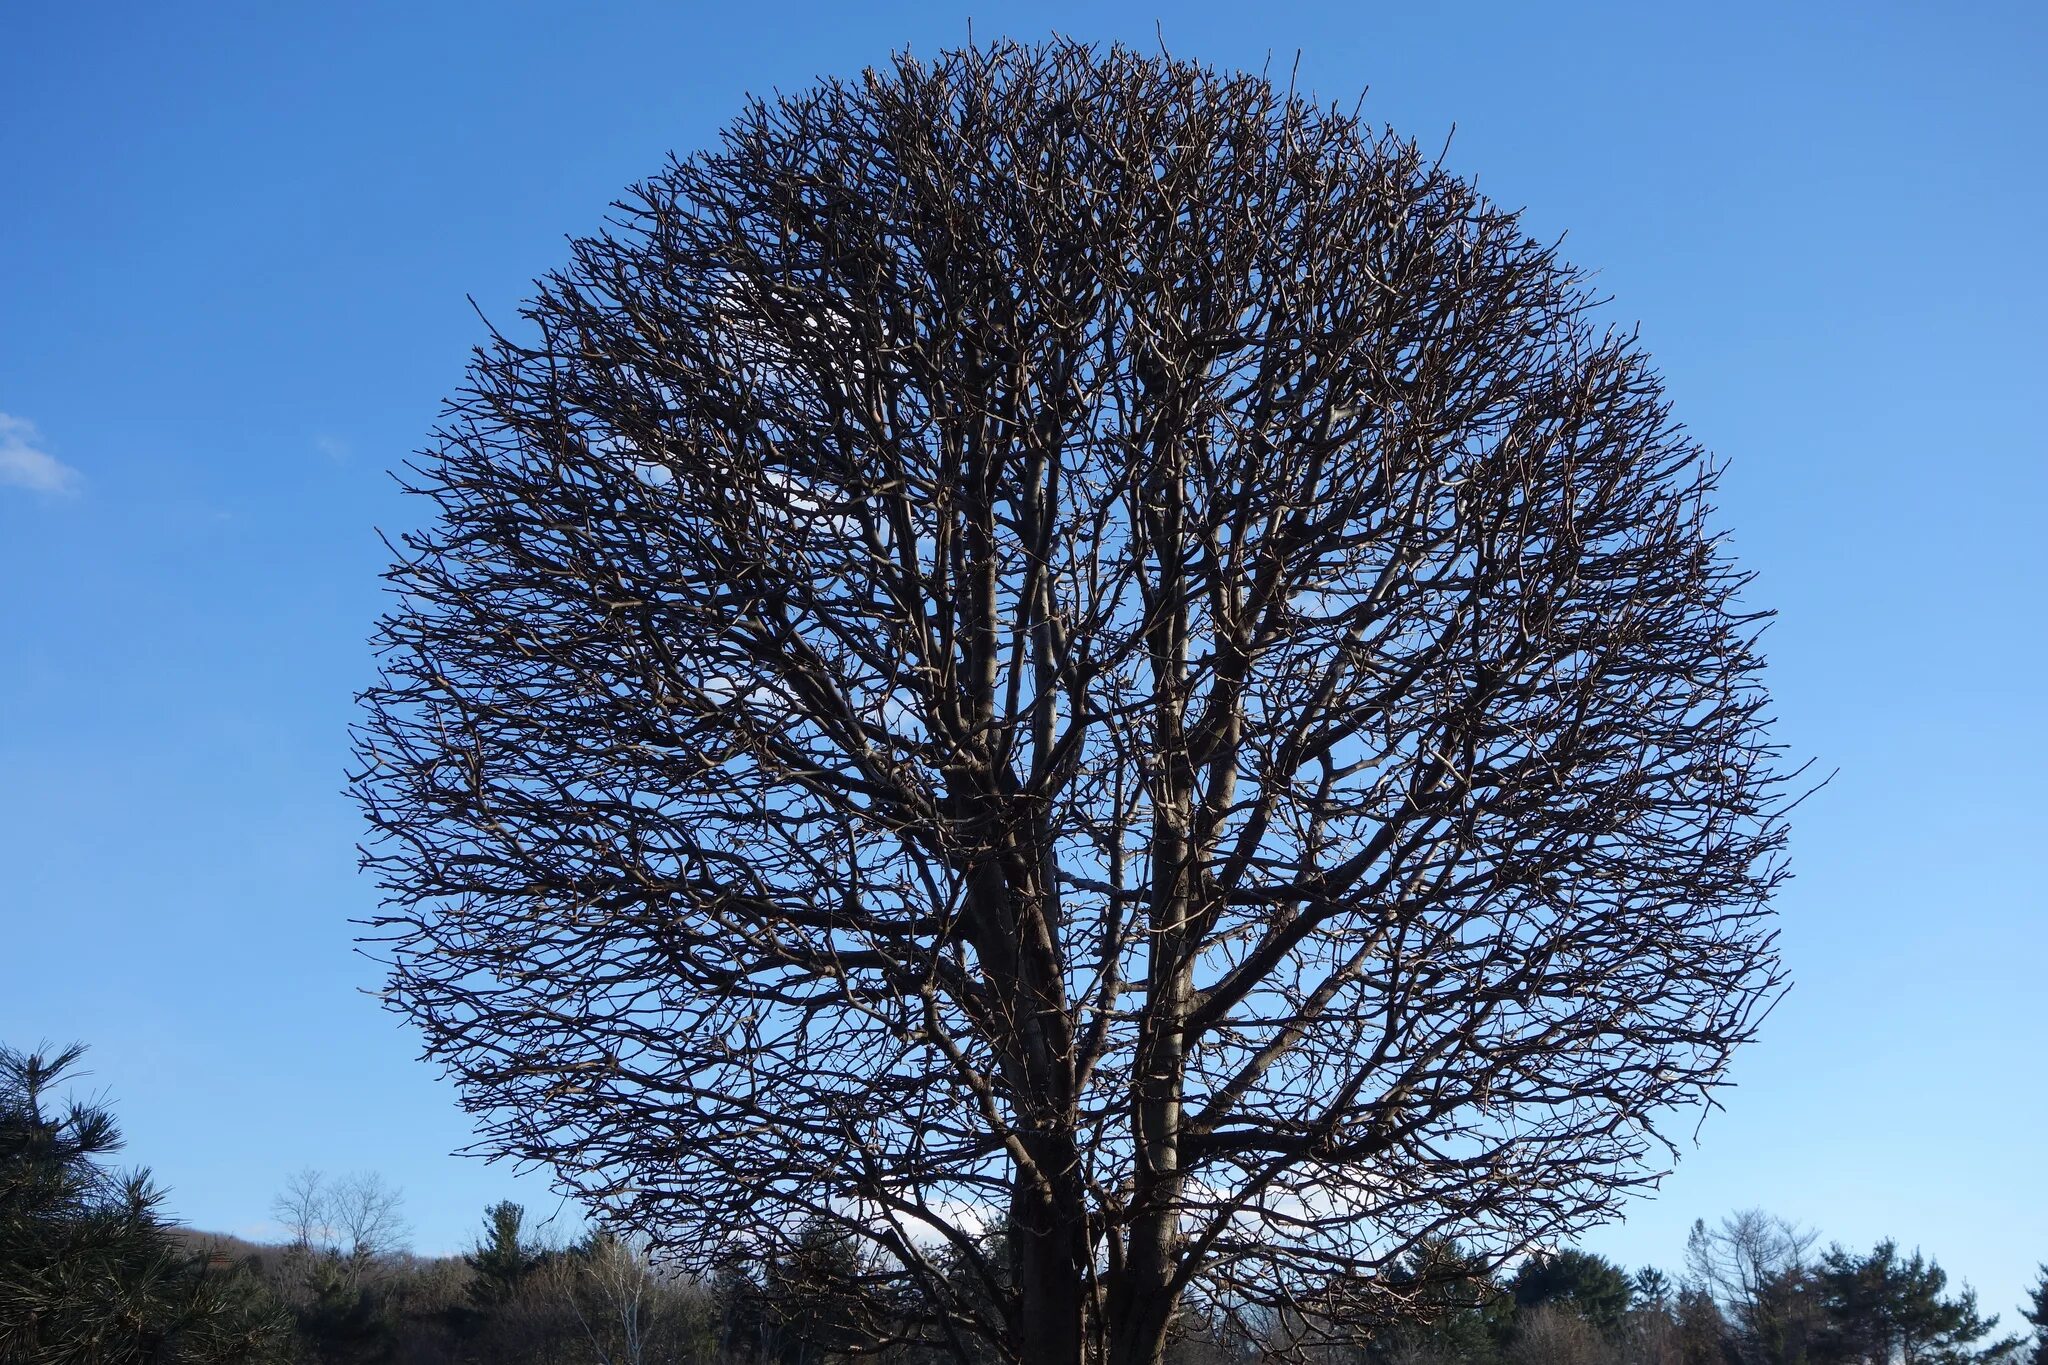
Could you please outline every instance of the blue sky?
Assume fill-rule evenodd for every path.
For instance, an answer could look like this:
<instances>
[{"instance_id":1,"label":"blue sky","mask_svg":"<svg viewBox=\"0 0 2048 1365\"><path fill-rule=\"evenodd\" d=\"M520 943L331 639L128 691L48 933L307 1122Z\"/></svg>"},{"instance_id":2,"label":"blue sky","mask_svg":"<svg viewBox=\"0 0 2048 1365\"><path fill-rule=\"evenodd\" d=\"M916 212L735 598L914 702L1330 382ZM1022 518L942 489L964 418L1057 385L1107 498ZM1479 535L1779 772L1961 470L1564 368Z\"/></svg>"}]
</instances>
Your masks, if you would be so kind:
<instances>
[{"instance_id":1,"label":"blue sky","mask_svg":"<svg viewBox=\"0 0 2048 1365\"><path fill-rule=\"evenodd\" d=\"M88 1041L94 1075L183 1217L206 1228L261 1232L272 1195L293 1169L376 1170L404 1188L422 1250L460 1247L497 1196L555 1209L541 1182L453 1156L468 1126L399 1026L362 992L379 982L350 939L375 893L353 870L358 817L339 792L387 531L418 517L383 473L419 444L481 330L465 295L502 316L622 186L711 137L743 96L965 39L970 10L938 6L587 4L9 6L0 26L0 1041ZM1770 638L1780 738L1841 775L1798 819L1781 946L1796 983L1664 1191L1586 1242L1624 1261L1676 1267L1689 1220L1759 1204L1855 1245L1889 1235L1932 1252L2007 1317L2048 1250L2042 1072L2044 670L2044 347L2048 12L2038 5L1428 6L1268 2L1179 8L1162 21L1174 52L1228 66L1299 65L1303 83L1432 144L1457 127L1449 162L1591 269L1660 363L1680 416L1731 464L1721 515L1779 620ZM1154 41L1155 9L992 4L970 12L976 34Z\"/></svg>"}]
</instances>

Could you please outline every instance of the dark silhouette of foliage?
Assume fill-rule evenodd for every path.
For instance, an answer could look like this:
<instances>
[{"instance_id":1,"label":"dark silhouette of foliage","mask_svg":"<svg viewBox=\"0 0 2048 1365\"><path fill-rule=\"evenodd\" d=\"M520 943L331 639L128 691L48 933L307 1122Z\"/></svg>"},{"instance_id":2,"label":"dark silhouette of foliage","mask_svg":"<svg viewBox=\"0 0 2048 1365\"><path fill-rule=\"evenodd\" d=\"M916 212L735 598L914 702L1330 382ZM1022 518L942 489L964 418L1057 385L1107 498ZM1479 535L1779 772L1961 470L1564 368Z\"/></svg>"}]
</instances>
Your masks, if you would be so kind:
<instances>
[{"instance_id":1,"label":"dark silhouette of foliage","mask_svg":"<svg viewBox=\"0 0 2048 1365\"><path fill-rule=\"evenodd\" d=\"M1729 1326L1713 1296L1697 1284L1688 1283L1680 1285L1674 1308L1677 1329L1676 1342L1679 1365L1734 1365L1741 1357L1732 1342Z\"/></svg>"},{"instance_id":2,"label":"dark silhouette of foliage","mask_svg":"<svg viewBox=\"0 0 2048 1365\"><path fill-rule=\"evenodd\" d=\"M1386 1279L1389 1295L1401 1304L1388 1323L1372 1334L1365 1356L1377 1365L1423 1358L1485 1365L1496 1357L1500 1345L1511 1330L1515 1302L1496 1280L1486 1259L1467 1254L1455 1242L1448 1241L1422 1246Z\"/></svg>"},{"instance_id":3,"label":"dark silhouette of foliage","mask_svg":"<svg viewBox=\"0 0 2048 1365\"><path fill-rule=\"evenodd\" d=\"M398 1348L401 1323L385 1284L364 1282L337 1260L324 1258L313 1268L305 1297L295 1308L297 1333L309 1356L325 1365L369 1365L390 1360Z\"/></svg>"},{"instance_id":4,"label":"dark silhouette of foliage","mask_svg":"<svg viewBox=\"0 0 2048 1365\"><path fill-rule=\"evenodd\" d=\"M0 1360L29 1362L228 1361L415 1365L840 1365L867 1358L889 1365L934 1365L960 1356L950 1345L904 1342L867 1288L860 1243L824 1220L804 1230L780 1260L728 1266L709 1284L666 1273L639 1248L600 1228L561 1248L530 1243L522 1210L508 1202L489 1207L475 1251L432 1261L390 1248L363 1264L333 1245L306 1268L301 1245L273 1248L185 1233L169 1263L208 1277L202 1303L212 1320L184 1319L172 1333L0 1337ZM1740 1365L1756 1347L1695 1280L1678 1286L1648 1267L1629 1283L1631 1306L1614 1318L1618 1269L1600 1257L1571 1251L1530 1258L1504 1286L1487 1263L1446 1240L1416 1250L1386 1277L1386 1319L1343 1342L1307 1323L1313 1302L1247 1330L1228 1316L1180 1310L1161 1356L1167 1365L1263 1365L1304 1355L1321 1365ZM1814 1317L1804 1357L1814 1365L2028 1365L2019 1337L1985 1342L1996 1321L1981 1318L1968 1290L1952 1296L1938 1264L1884 1241L1865 1257L1834 1249L1810 1267L1773 1266L1768 1281L1802 1275ZM0 1299L13 1303L25 1275L17 1241L0 1262ZM1766 1233L1750 1242L1761 1247L1791 1230L1778 1220L1743 1215L1722 1224ZM21 1188L42 1183L9 1164L3 1208L15 1217ZM1007 1231L996 1227L982 1237L987 1263L1008 1264ZM965 1343L976 1365L999 1359L988 1343ZM282 1331L280 1302L294 1304L296 1338ZM2042 1328L2039 1287L2026 1319ZM915 1317L916 1304L903 1302L896 1316Z\"/></svg>"},{"instance_id":5,"label":"dark silhouette of foliage","mask_svg":"<svg viewBox=\"0 0 2048 1365\"><path fill-rule=\"evenodd\" d=\"M1630 1281L1631 1301L1638 1306L1668 1308L1673 1305L1678 1288L1662 1270L1654 1266L1644 1266L1639 1269Z\"/></svg>"},{"instance_id":6,"label":"dark silhouette of foliage","mask_svg":"<svg viewBox=\"0 0 2048 1365\"><path fill-rule=\"evenodd\" d=\"M480 1305L501 1303L515 1296L527 1277L541 1263L542 1257L523 1240L524 1208L512 1201L501 1201L487 1209L484 1235L474 1250L464 1257L473 1274L469 1289L469 1298Z\"/></svg>"},{"instance_id":7,"label":"dark silhouette of foliage","mask_svg":"<svg viewBox=\"0 0 2048 1365\"><path fill-rule=\"evenodd\" d=\"M819 1220L806 1227L786 1251L746 1273L728 1275L722 1282L728 1331L765 1365L818 1365L851 1352L872 1352L897 1333L885 1309L879 1313L877 1297L863 1291L862 1246L832 1225Z\"/></svg>"},{"instance_id":8,"label":"dark silhouette of foliage","mask_svg":"<svg viewBox=\"0 0 2048 1365\"><path fill-rule=\"evenodd\" d=\"M1975 1365L2009 1355L2022 1343L2019 1337L1978 1345L1996 1326L1998 1316L1980 1317L1974 1292L1966 1288L1949 1297L1946 1272L1918 1251L1903 1257L1889 1238L1861 1257L1834 1246L1825 1256L1814 1276L1815 1295L1825 1323L1812 1342L1811 1357L1820 1365Z\"/></svg>"},{"instance_id":9,"label":"dark silhouette of foliage","mask_svg":"<svg viewBox=\"0 0 2048 1365\"><path fill-rule=\"evenodd\" d=\"M1631 1305L1633 1293L1629 1276L1623 1269L1600 1256L1571 1249L1530 1256L1514 1275L1510 1288L1518 1308L1526 1309L1545 1304L1563 1305L1603 1332L1617 1331Z\"/></svg>"},{"instance_id":10,"label":"dark silhouette of foliage","mask_svg":"<svg viewBox=\"0 0 2048 1365\"><path fill-rule=\"evenodd\" d=\"M119 1176L100 1164L122 1146L111 1111L83 1100L53 1108L52 1092L72 1074L85 1049L75 1046L53 1055L0 1048L0 1359L20 1365L169 1365L173 1362L259 1362L283 1358L284 1319L238 1265L212 1266L208 1255L184 1245L161 1215L162 1196L143 1170Z\"/></svg>"},{"instance_id":11,"label":"dark silhouette of foliage","mask_svg":"<svg viewBox=\"0 0 2048 1365\"><path fill-rule=\"evenodd\" d=\"M2048 1265L2042 1265L2041 1277L2031 1292L2029 1304L2022 1309L2023 1318L2036 1330L2030 1365L2048 1365Z\"/></svg>"}]
</instances>

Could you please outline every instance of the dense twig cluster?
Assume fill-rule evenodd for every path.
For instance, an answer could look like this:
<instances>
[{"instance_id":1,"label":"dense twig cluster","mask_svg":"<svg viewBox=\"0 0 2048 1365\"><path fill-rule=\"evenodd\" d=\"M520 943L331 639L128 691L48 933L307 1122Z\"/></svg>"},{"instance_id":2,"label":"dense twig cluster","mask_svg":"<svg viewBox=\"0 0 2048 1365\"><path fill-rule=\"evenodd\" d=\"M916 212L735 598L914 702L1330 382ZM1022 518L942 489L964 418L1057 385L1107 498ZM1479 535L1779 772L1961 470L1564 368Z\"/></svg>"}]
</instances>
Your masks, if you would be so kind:
<instances>
[{"instance_id":1,"label":"dense twig cluster","mask_svg":"<svg viewBox=\"0 0 2048 1365\"><path fill-rule=\"evenodd\" d=\"M460 1080L493 1150L547 1162L593 1203L697 1263L788 1245L822 1219L867 1240L857 1271L892 1324L1033 1359L1151 1360L1177 1303L1286 1310L1332 1328L1385 1309L1377 1272L1447 1233L1491 1257L1597 1220L1660 1169L1659 1114L1709 1099L1779 983L1765 903L1781 875L1782 806L1745 583L1707 523L1715 468L1676 426L1633 339L1599 330L1581 276L1415 147L1252 76L1061 43L961 51L749 107L715 150L670 164L540 286L519 336L495 335L413 482L439 517L405 542L359 746L395 1001Z\"/></svg>"}]
</instances>

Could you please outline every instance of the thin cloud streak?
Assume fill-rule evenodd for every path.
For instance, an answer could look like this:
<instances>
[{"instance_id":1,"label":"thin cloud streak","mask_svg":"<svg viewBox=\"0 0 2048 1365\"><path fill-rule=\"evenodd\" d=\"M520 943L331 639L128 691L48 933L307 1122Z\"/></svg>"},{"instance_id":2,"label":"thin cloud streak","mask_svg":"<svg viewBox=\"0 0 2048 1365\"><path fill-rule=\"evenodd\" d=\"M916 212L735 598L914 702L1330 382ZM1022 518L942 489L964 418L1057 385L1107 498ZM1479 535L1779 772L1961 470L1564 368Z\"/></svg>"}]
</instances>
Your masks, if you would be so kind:
<instances>
[{"instance_id":1,"label":"thin cloud streak","mask_svg":"<svg viewBox=\"0 0 2048 1365\"><path fill-rule=\"evenodd\" d=\"M77 491L83 480L79 471L65 464L42 448L40 433L33 422L0 412L0 485L23 488L42 494L65 494Z\"/></svg>"}]
</instances>

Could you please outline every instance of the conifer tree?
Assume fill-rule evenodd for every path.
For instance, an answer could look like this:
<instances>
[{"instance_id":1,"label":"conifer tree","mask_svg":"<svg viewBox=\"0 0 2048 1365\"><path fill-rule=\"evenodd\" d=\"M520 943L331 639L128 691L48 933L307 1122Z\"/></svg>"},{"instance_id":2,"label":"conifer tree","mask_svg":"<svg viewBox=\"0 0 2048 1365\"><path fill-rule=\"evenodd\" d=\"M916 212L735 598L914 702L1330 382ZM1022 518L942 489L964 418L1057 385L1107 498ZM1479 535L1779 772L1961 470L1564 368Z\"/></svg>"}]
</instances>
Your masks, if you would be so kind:
<instances>
[{"instance_id":1,"label":"conifer tree","mask_svg":"<svg viewBox=\"0 0 2048 1365\"><path fill-rule=\"evenodd\" d=\"M2012 1351L2021 1339L2009 1336L1986 1346L1974 1345L1996 1328L1998 1317L1980 1317L1975 1292L1966 1287L1952 1297L1946 1296L1947 1276L1937 1263L1915 1250L1908 1258L1900 1256L1892 1239L1881 1240L1867 1256L1858 1257L1837 1246L1829 1250L1815 1276L1817 1300L1825 1319L1812 1344L1812 1358L1820 1365L1962 1365L1993 1360Z\"/></svg>"},{"instance_id":2,"label":"conifer tree","mask_svg":"<svg viewBox=\"0 0 2048 1365\"><path fill-rule=\"evenodd\" d=\"M1518 1307L1526 1309L1553 1302L1567 1306L1605 1333L1616 1329L1631 1305L1631 1281L1622 1269L1599 1255L1569 1249L1530 1258L1521 1265L1511 1286Z\"/></svg>"},{"instance_id":3,"label":"conifer tree","mask_svg":"<svg viewBox=\"0 0 2048 1365\"><path fill-rule=\"evenodd\" d=\"M524 1207L511 1201L500 1201L487 1209L483 1237L475 1249L464 1258L474 1274L469 1290L472 1301L482 1307L511 1300L527 1276L539 1263L539 1257L522 1240Z\"/></svg>"},{"instance_id":4,"label":"conifer tree","mask_svg":"<svg viewBox=\"0 0 2048 1365\"><path fill-rule=\"evenodd\" d=\"M2041 1266L2041 1278L2031 1292L2029 1305L2022 1310L2023 1317L2036 1331L2030 1358L2031 1365L2048 1365L2048 1263Z\"/></svg>"},{"instance_id":5,"label":"conifer tree","mask_svg":"<svg viewBox=\"0 0 2048 1365\"><path fill-rule=\"evenodd\" d=\"M183 1365L187 1362L260 1362L278 1358L285 1338L282 1315L238 1267L225 1273L209 1269L206 1257L181 1246L161 1212L162 1194L144 1171L116 1175L100 1163L122 1145L112 1113L102 1105L77 1100L58 1105L52 1094L74 1072L85 1050L76 1045L52 1056L0 1047L0 1359L24 1365Z\"/></svg>"}]
</instances>

